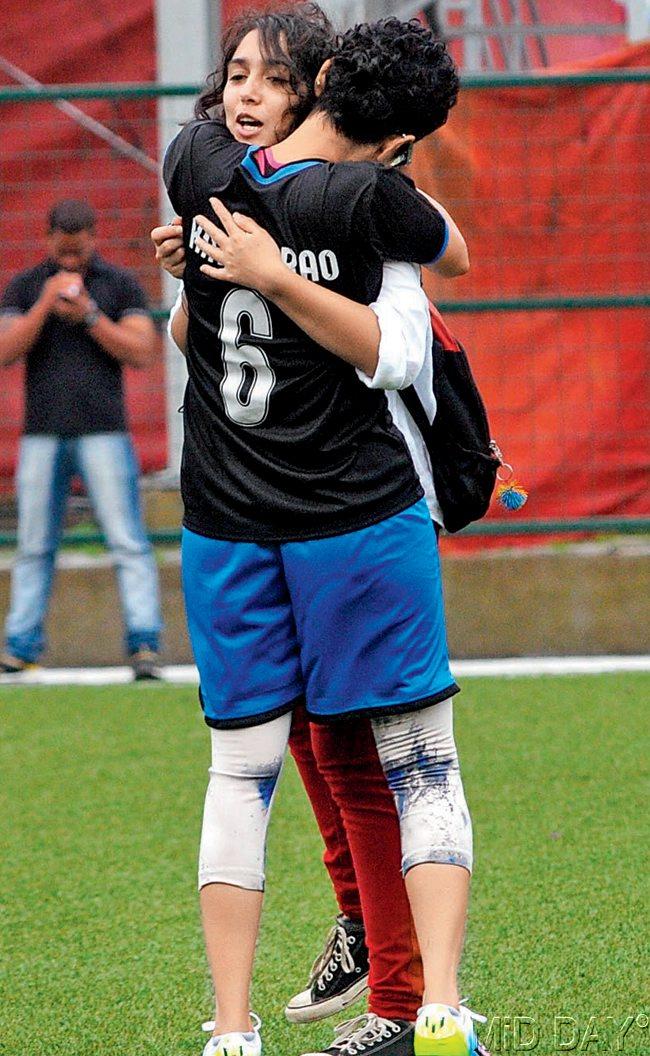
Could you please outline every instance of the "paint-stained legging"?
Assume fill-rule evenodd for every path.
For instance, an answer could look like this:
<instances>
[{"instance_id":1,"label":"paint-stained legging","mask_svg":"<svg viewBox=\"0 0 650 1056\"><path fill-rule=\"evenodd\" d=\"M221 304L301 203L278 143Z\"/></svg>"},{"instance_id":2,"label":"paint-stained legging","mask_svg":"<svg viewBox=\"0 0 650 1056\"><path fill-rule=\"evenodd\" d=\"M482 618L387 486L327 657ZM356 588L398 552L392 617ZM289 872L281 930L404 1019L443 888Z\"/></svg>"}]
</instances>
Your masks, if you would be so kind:
<instances>
[{"instance_id":1,"label":"paint-stained legging","mask_svg":"<svg viewBox=\"0 0 650 1056\"><path fill-rule=\"evenodd\" d=\"M472 828L462 786L454 738L451 700L420 711L372 720L373 733L386 779L394 797L400 824L403 872L422 862L453 864L472 870ZM199 885L221 882L256 890L263 890L266 833L273 796L283 760L290 729L290 716L284 716L259 726L242 730L212 730L212 764L205 808L199 870ZM352 844L354 828L364 820L359 815L372 810L372 797L363 795L350 753L344 750L347 722L315 731L314 745L319 766L339 807ZM367 871L355 861L363 901ZM377 847L379 861L382 847Z\"/></svg>"}]
</instances>

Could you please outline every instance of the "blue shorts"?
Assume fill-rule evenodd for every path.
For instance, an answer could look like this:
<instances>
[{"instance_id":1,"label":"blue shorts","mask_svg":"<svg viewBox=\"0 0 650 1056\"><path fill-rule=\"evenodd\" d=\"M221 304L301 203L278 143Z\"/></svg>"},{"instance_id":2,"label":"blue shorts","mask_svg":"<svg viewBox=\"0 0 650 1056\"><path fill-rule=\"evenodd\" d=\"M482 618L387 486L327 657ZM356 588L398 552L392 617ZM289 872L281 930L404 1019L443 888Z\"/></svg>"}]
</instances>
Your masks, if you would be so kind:
<instances>
[{"instance_id":1,"label":"blue shorts","mask_svg":"<svg viewBox=\"0 0 650 1056\"><path fill-rule=\"evenodd\" d=\"M325 721L367 714L376 715L418 709L450 697L459 690L449 670L437 539L424 499L404 511L370 527L329 538L274 544L213 540L184 528L182 546L183 584L190 637L200 677L201 701L207 724L218 729L253 726L279 716L304 700L312 721Z\"/></svg>"}]
</instances>

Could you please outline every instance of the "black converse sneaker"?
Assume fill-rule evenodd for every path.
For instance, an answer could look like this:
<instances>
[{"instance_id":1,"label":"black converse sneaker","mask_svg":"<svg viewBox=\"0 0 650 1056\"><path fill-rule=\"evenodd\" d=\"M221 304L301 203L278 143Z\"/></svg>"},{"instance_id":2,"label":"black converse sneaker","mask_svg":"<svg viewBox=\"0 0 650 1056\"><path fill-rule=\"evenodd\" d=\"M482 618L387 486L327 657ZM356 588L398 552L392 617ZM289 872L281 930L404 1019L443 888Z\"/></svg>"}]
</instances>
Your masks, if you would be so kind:
<instances>
[{"instance_id":1,"label":"black converse sneaker","mask_svg":"<svg viewBox=\"0 0 650 1056\"><path fill-rule=\"evenodd\" d=\"M413 1056L414 1024L404 1020L395 1020L383 1019L373 1014L366 1014L335 1027L335 1039L328 1048L303 1054L303 1056Z\"/></svg>"},{"instance_id":2,"label":"black converse sneaker","mask_svg":"<svg viewBox=\"0 0 650 1056\"><path fill-rule=\"evenodd\" d=\"M304 1023L328 1017L345 1009L367 991L369 970L368 951L365 942L365 930L362 922L353 921L343 915L338 915L336 924L329 934L323 952L313 965L308 988L291 999L285 1010L286 1018L292 1023Z\"/></svg>"}]
</instances>

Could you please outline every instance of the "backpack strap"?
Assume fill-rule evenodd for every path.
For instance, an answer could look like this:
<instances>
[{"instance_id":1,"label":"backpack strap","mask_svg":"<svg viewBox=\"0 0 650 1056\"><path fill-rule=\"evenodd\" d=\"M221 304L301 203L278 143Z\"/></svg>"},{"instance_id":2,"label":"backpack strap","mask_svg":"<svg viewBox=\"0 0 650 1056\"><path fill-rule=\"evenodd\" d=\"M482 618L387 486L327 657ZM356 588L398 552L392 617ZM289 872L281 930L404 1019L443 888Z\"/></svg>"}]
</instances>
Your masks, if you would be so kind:
<instances>
[{"instance_id":1,"label":"backpack strap","mask_svg":"<svg viewBox=\"0 0 650 1056\"><path fill-rule=\"evenodd\" d=\"M412 385L397 391L406 408L409 412L414 422L421 434L425 442L427 448L431 453L432 426L429 420L424 407L420 399L414 386Z\"/></svg>"},{"instance_id":2,"label":"backpack strap","mask_svg":"<svg viewBox=\"0 0 650 1056\"><path fill-rule=\"evenodd\" d=\"M397 390L399 396L404 404L420 433L431 456L434 448L433 439L433 428L429 420L425 409L413 384L403 389ZM458 343L447 327L440 313L432 302L428 300L429 313L432 330L434 361L435 366L435 350L436 342L444 349L451 351L458 351Z\"/></svg>"},{"instance_id":3,"label":"backpack strap","mask_svg":"<svg viewBox=\"0 0 650 1056\"><path fill-rule=\"evenodd\" d=\"M433 428L429 420L424 407L413 384L403 389L397 390L399 395L420 432L431 455L434 447L432 434ZM434 349L434 366L436 341L443 351L460 352L460 344L448 328L436 306L428 299L429 311Z\"/></svg>"}]
</instances>

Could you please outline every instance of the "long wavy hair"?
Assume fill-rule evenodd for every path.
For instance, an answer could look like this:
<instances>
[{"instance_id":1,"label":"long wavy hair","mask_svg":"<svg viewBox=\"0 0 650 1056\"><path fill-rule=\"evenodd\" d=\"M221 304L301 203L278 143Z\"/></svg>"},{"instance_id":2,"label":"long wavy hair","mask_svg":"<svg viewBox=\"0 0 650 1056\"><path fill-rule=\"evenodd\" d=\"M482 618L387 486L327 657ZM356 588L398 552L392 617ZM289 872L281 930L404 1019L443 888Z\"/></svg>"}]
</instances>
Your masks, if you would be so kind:
<instances>
[{"instance_id":1,"label":"long wavy hair","mask_svg":"<svg viewBox=\"0 0 650 1056\"><path fill-rule=\"evenodd\" d=\"M229 24L222 36L219 65L207 78L207 87L197 100L194 111L196 118L206 120L223 114L223 96L228 77L228 66L243 38L254 29L259 32L261 52L267 63L285 67L289 75L289 89L298 97L291 107L294 128L301 122L315 105L314 82L323 62L333 54L337 41L335 32L327 16L316 3L307 2L293 5L284 5L266 9L246 11Z\"/></svg>"}]
</instances>

